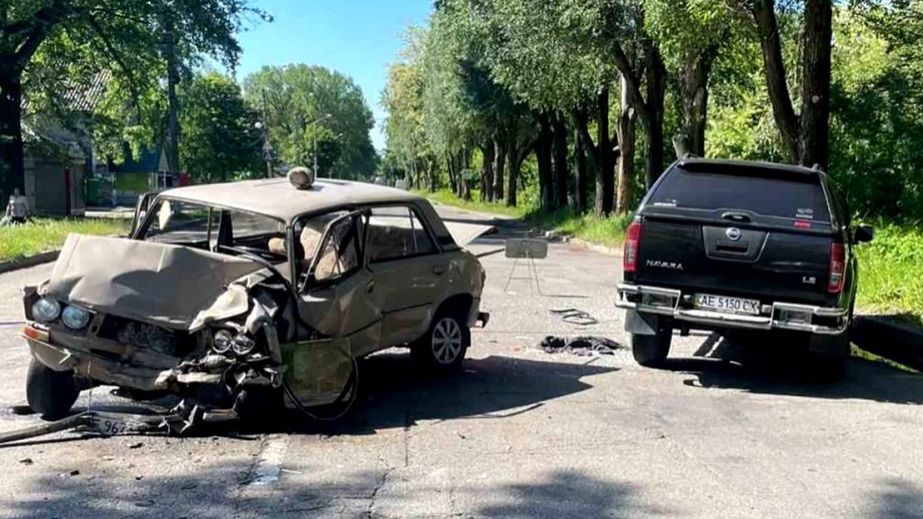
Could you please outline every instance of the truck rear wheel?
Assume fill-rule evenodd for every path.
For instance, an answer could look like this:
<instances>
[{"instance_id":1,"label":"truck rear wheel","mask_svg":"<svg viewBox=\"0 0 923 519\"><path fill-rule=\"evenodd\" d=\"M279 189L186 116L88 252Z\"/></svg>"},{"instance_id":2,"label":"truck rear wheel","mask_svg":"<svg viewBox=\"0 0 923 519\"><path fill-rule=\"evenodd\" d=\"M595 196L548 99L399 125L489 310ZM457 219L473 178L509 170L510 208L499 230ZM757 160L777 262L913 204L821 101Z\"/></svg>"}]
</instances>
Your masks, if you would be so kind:
<instances>
[{"instance_id":1,"label":"truck rear wheel","mask_svg":"<svg viewBox=\"0 0 923 519\"><path fill-rule=\"evenodd\" d=\"M661 367L664 363L668 355L670 349L672 337L672 329L667 326L659 326L654 335L631 334L632 351L634 358L641 366L650 367Z\"/></svg>"},{"instance_id":2,"label":"truck rear wheel","mask_svg":"<svg viewBox=\"0 0 923 519\"><path fill-rule=\"evenodd\" d=\"M27 402L34 411L42 415L43 419L54 420L66 416L79 395L79 391L72 371L58 372L49 368L33 357L28 371L26 385Z\"/></svg>"},{"instance_id":3,"label":"truck rear wheel","mask_svg":"<svg viewBox=\"0 0 923 519\"><path fill-rule=\"evenodd\" d=\"M823 351L813 351L809 352L810 367L820 381L830 383L835 383L840 381L845 377L851 353L848 331L839 335L830 337L825 340L830 340L830 345Z\"/></svg>"}]
</instances>

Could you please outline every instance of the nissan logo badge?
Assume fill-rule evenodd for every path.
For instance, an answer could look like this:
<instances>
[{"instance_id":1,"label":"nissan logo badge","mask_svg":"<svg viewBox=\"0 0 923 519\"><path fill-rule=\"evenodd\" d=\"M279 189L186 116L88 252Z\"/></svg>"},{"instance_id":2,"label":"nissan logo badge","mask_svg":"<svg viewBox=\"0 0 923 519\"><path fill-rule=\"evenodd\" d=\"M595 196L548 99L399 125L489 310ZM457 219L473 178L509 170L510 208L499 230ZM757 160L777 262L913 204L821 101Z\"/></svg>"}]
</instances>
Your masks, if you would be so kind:
<instances>
[{"instance_id":1,"label":"nissan logo badge","mask_svg":"<svg viewBox=\"0 0 923 519\"><path fill-rule=\"evenodd\" d=\"M726 230L726 234L727 238L733 241L737 241L741 238L742 234L740 230L735 227L731 227Z\"/></svg>"}]
</instances>

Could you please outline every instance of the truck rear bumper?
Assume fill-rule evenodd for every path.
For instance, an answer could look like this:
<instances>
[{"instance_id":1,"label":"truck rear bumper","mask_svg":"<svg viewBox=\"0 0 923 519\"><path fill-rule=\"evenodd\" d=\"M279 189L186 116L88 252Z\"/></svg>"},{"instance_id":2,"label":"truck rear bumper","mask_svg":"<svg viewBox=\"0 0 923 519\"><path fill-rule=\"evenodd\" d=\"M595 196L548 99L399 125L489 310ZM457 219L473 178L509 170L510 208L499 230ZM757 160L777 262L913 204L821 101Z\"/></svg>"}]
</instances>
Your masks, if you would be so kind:
<instances>
[{"instance_id":1,"label":"truck rear bumper","mask_svg":"<svg viewBox=\"0 0 923 519\"><path fill-rule=\"evenodd\" d=\"M664 315L677 320L715 327L766 330L776 329L805 332L822 335L835 335L843 333L849 325L848 311L844 309L780 302L762 305L761 315L735 314L692 308L690 304L691 294L684 295L680 290L624 283L619 283L616 307L638 311L636 312Z\"/></svg>"}]
</instances>

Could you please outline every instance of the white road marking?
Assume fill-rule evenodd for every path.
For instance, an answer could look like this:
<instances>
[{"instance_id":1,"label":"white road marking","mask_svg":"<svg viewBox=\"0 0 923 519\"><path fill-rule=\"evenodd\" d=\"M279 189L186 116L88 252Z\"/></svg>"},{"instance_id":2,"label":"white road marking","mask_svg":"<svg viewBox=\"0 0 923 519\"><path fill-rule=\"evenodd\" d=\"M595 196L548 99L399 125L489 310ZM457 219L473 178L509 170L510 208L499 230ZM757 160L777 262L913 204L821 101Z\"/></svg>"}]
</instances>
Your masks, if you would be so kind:
<instances>
[{"instance_id":1,"label":"white road marking","mask_svg":"<svg viewBox=\"0 0 923 519\"><path fill-rule=\"evenodd\" d=\"M288 446L287 437L272 437L267 442L263 450L254 470L254 476L249 485L268 485L277 482L280 476L282 463Z\"/></svg>"}]
</instances>

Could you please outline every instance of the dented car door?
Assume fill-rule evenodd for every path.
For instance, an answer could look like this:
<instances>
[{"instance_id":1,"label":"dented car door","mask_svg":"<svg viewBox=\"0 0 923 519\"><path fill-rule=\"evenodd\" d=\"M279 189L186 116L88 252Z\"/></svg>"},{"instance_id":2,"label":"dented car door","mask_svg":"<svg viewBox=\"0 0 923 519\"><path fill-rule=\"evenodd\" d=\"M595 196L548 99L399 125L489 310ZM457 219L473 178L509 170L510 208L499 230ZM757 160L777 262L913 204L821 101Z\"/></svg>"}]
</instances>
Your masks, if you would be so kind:
<instances>
[{"instance_id":1,"label":"dented car door","mask_svg":"<svg viewBox=\"0 0 923 519\"><path fill-rule=\"evenodd\" d=\"M348 213L330 222L321 239L307 271L302 277L299 304L302 319L322 337L340 337L348 340L350 353L354 356L361 356L375 350L380 343L381 319L381 310L377 297L376 284L372 274L363 264L359 236L359 213Z\"/></svg>"}]
</instances>

